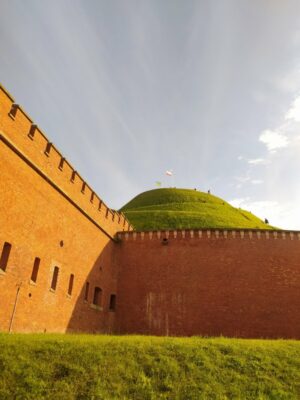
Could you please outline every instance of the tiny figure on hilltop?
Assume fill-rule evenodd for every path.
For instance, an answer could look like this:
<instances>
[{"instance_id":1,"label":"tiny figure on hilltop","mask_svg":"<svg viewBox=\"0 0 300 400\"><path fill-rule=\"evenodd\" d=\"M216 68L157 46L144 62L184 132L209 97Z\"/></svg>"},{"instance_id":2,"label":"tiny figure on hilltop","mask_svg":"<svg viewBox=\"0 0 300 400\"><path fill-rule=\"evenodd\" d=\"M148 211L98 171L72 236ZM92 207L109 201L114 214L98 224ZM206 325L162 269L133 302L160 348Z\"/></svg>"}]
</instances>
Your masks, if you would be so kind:
<instances>
[{"instance_id":1,"label":"tiny figure on hilltop","mask_svg":"<svg viewBox=\"0 0 300 400\"><path fill-rule=\"evenodd\" d=\"M207 192L209 195L211 192L209 188Z\"/></svg>"},{"instance_id":2,"label":"tiny figure on hilltop","mask_svg":"<svg viewBox=\"0 0 300 400\"><path fill-rule=\"evenodd\" d=\"M265 218L264 222L266 223L264 224L269 224L269 222L267 218Z\"/></svg>"}]
</instances>

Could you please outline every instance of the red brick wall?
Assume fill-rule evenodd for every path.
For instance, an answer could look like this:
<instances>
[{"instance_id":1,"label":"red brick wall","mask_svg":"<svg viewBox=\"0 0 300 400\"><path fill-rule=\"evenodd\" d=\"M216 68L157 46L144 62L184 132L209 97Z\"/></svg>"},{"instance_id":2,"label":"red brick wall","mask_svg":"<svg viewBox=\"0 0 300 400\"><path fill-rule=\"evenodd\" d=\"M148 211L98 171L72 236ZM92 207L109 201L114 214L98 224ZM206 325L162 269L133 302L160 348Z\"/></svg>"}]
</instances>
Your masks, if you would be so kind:
<instances>
[{"instance_id":1,"label":"red brick wall","mask_svg":"<svg viewBox=\"0 0 300 400\"><path fill-rule=\"evenodd\" d=\"M201 238L196 230L192 235L187 231L184 236L179 231L176 238L171 231L167 246L162 244L162 236L158 238L156 232L150 239L149 234L133 233L120 235L121 240L118 250L118 261L120 265L118 288L117 328L119 332L164 335L195 335L253 337L270 337L300 338L300 246L299 233L294 233L231 231L211 232L209 238L206 231L200 232Z\"/></svg>"},{"instance_id":2,"label":"red brick wall","mask_svg":"<svg viewBox=\"0 0 300 400\"><path fill-rule=\"evenodd\" d=\"M58 187L67 196L90 217L93 221L99 225L110 235L114 236L117 231L128 230L132 229L126 220L123 215L115 215L109 208L99 197L87 183L83 193L82 188L84 180L72 165L66 159L61 170L59 167L63 156L53 144L48 155L44 154L47 146L50 142L44 134L39 128L35 129L33 139L28 138L34 124L21 108L17 108L16 116L12 117L9 116L13 104L15 104L4 88L0 86L0 135L12 144L22 154L29 160ZM71 177L74 171L76 172L74 182L71 182Z\"/></svg>"},{"instance_id":3,"label":"red brick wall","mask_svg":"<svg viewBox=\"0 0 300 400\"><path fill-rule=\"evenodd\" d=\"M0 269L0 331L27 332L61 332L70 331L139 333L163 335L219 335L249 337L300 337L300 234L287 232L204 232L170 232L169 244L162 244L162 237L169 234L120 233L120 242L114 242L115 232L133 229L122 215L116 214L105 205L87 183L82 193L84 181L77 172L73 183L70 179L75 170L68 161L61 162L63 157L37 127L32 138L27 135L35 128L28 116L19 107L12 109L13 99L0 85L0 257L4 242L10 243L12 247L5 272ZM30 280L35 257L41 258L37 283ZM94 287L102 288L102 300L99 306L92 306ZM56 291L50 290L54 266L60 267ZM117 312L109 310L110 294L117 294ZM68 295L69 274L74 274L74 285L72 295ZM88 300L84 300L86 281L90 284ZM46 147L51 150L45 155Z\"/></svg>"},{"instance_id":4,"label":"red brick wall","mask_svg":"<svg viewBox=\"0 0 300 400\"><path fill-rule=\"evenodd\" d=\"M0 268L0 331L8 331L13 316L12 331L29 332L43 331L60 332L71 331L112 332L115 313L109 311L109 296L116 293L117 270L112 261L113 237L117 231L130 228L123 216L113 213L103 202L99 211L100 198L96 195L92 196L92 189L87 185L83 194L81 191L83 180L77 173L74 184L70 180L73 169L68 162L64 162L63 169L59 169L61 158L60 154L53 146L47 156L44 152L49 140L37 129L32 141L28 136L32 123L22 110L18 109L15 116L8 116L14 100L0 86L0 175L1 179L0 192L0 257L5 241L12 245L7 267L4 273ZM103 290L101 306L97 307L92 306L94 286L99 286ZM36 285L30 279L35 257L39 257L41 261ZM59 266L58 286L54 292L50 288L54 266ZM74 285L72 295L67 294L70 274L74 274ZM84 300L85 285L87 280L91 283L88 301Z\"/></svg>"}]
</instances>

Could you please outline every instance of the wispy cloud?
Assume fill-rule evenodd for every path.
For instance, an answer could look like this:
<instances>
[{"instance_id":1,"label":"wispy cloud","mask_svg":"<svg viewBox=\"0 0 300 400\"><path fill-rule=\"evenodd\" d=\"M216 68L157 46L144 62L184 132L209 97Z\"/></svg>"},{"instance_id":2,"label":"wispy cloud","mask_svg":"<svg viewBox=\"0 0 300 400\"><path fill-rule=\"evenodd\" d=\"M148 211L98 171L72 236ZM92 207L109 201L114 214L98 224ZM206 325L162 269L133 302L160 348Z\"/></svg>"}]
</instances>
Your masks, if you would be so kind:
<instances>
[{"instance_id":1,"label":"wispy cloud","mask_svg":"<svg viewBox=\"0 0 300 400\"><path fill-rule=\"evenodd\" d=\"M248 164L253 165L265 165L270 163L270 160L263 158L258 158L254 159L248 159Z\"/></svg>"},{"instance_id":2,"label":"wispy cloud","mask_svg":"<svg viewBox=\"0 0 300 400\"><path fill-rule=\"evenodd\" d=\"M249 201L250 199L249 197L245 197L243 198L236 198L229 201L229 203L233 206L238 208L242 206L241 205Z\"/></svg>"},{"instance_id":3,"label":"wispy cloud","mask_svg":"<svg viewBox=\"0 0 300 400\"><path fill-rule=\"evenodd\" d=\"M245 184L251 180L250 176L246 175L242 176L237 176L234 178L237 183L236 182L235 188L238 189L242 188Z\"/></svg>"},{"instance_id":4,"label":"wispy cloud","mask_svg":"<svg viewBox=\"0 0 300 400\"><path fill-rule=\"evenodd\" d=\"M285 229L295 229L300 228L300 211L299 209L295 211L295 208L292 201L284 203L268 199L259 200L259 201L251 199L250 197L243 197L230 200L229 203L235 207L244 209L250 211L255 215L262 219L267 218L270 224L277 227Z\"/></svg>"},{"instance_id":5,"label":"wispy cloud","mask_svg":"<svg viewBox=\"0 0 300 400\"><path fill-rule=\"evenodd\" d=\"M277 150L281 148L287 147L289 143L289 141L286 135L278 132L267 129L263 131L259 137L259 141L260 141L266 145L268 150L271 152L275 152Z\"/></svg>"},{"instance_id":6,"label":"wispy cloud","mask_svg":"<svg viewBox=\"0 0 300 400\"><path fill-rule=\"evenodd\" d=\"M238 182L243 183L244 183L250 180L250 177L248 176L240 176L235 178Z\"/></svg>"},{"instance_id":7,"label":"wispy cloud","mask_svg":"<svg viewBox=\"0 0 300 400\"><path fill-rule=\"evenodd\" d=\"M276 127L266 129L262 131L259 137L259 141L265 144L269 153L276 153L280 149L293 146L294 142L299 140L300 134L300 96L297 96L291 103L288 108L282 119L282 122ZM249 160L249 164L259 164L262 159L258 158L259 159Z\"/></svg>"},{"instance_id":8,"label":"wispy cloud","mask_svg":"<svg viewBox=\"0 0 300 400\"><path fill-rule=\"evenodd\" d=\"M293 197L294 205L289 207L297 211L300 195L297 191L297 174L290 171L299 171L300 134L300 39L298 19L300 4L288 12L284 1L280 6L280 12L270 4L263 10L253 2L230 4L200 1L182 2L164 1L138 2L131 0L125 2L65 1L44 2L15 0L2 2L0 17L0 52L3 56L0 65L0 77L9 90L104 200L113 207L119 207L136 194L150 188L167 165L175 165L177 187L211 187L224 198L254 196L250 199L274 199L285 204ZM295 217L288 220L294 225Z\"/></svg>"},{"instance_id":9,"label":"wispy cloud","mask_svg":"<svg viewBox=\"0 0 300 400\"><path fill-rule=\"evenodd\" d=\"M300 122L300 96L297 96L291 105L285 116L285 119L288 120L292 120L298 122Z\"/></svg>"},{"instance_id":10,"label":"wispy cloud","mask_svg":"<svg viewBox=\"0 0 300 400\"><path fill-rule=\"evenodd\" d=\"M285 206L281 206L278 202L270 200L251 201L249 197L243 198L238 198L230 200L229 203L235 207L241 208L251 212L263 220L267 218L271 224L276 225L282 219L283 215L287 213L287 209Z\"/></svg>"},{"instance_id":11,"label":"wispy cloud","mask_svg":"<svg viewBox=\"0 0 300 400\"><path fill-rule=\"evenodd\" d=\"M264 181L261 179L251 178L250 175L245 175L247 176L243 176L235 177L235 179L237 182L236 186L235 184L236 189L238 189L242 188L245 184L249 184L250 183L254 185L258 185L263 183Z\"/></svg>"}]
</instances>

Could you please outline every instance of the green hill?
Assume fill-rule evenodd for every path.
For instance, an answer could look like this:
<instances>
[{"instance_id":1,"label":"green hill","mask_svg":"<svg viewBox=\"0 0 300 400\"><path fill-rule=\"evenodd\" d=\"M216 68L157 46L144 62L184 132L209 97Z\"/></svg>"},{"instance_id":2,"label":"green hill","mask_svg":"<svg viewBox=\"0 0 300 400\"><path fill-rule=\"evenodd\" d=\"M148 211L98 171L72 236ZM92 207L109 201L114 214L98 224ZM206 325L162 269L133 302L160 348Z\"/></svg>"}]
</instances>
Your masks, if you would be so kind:
<instances>
[{"instance_id":1,"label":"green hill","mask_svg":"<svg viewBox=\"0 0 300 400\"><path fill-rule=\"evenodd\" d=\"M273 227L264 223L263 221L248 211L235 208L222 199L210 194L188 189L162 188L141 193L120 209L132 224L136 230L183 229L190 229L213 228L273 229Z\"/></svg>"},{"instance_id":2,"label":"green hill","mask_svg":"<svg viewBox=\"0 0 300 400\"><path fill-rule=\"evenodd\" d=\"M90 335L18 334L0 334L0 399L45 400L102 400L145 400L150 399L181 400L216 399L268 400L295 400L300 398L300 342L291 340L251 340L216 338L174 338L166 337Z\"/></svg>"}]
</instances>

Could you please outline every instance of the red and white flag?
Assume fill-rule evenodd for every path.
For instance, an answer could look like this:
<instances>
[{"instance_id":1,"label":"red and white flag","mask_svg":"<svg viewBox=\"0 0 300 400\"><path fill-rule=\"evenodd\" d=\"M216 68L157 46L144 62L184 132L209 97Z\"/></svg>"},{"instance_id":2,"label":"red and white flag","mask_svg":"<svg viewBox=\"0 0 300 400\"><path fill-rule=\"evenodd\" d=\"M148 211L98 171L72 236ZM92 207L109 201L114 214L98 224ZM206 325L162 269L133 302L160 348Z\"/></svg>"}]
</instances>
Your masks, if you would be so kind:
<instances>
[{"instance_id":1,"label":"red and white flag","mask_svg":"<svg viewBox=\"0 0 300 400\"><path fill-rule=\"evenodd\" d=\"M172 170L168 170L164 173L168 176L172 176L173 174Z\"/></svg>"}]
</instances>

